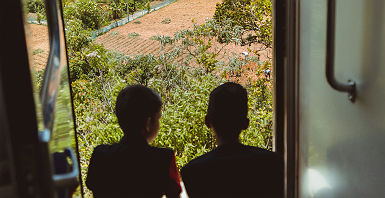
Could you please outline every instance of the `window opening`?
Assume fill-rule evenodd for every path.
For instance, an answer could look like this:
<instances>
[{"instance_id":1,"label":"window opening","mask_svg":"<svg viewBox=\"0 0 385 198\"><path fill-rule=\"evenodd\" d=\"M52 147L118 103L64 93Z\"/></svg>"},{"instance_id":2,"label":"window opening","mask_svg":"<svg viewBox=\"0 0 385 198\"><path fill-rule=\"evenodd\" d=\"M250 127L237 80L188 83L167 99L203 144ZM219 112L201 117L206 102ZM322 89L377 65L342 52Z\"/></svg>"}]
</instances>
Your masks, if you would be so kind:
<instances>
[{"instance_id":1,"label":"window opening","mask_svg":"<svg viewBox=\"0 0 385 198\"><path fill-rule=\"evenodd\" d=\"M115 100L120 90L129 84L144 84L154 89L161 95L163 102L162 115L159 134L152 145L171 148L176 152L176 165L180 168L192 159L213 149L216 145L212 132L204 125L204 121L209 93L220 84L227 81L239 82L247 89L249 96L249 111L250 127L240 135L241 143L269 149L273 149L273 88L274 72L272 68L272 2L268 0L244 0L240 1L220 0L161 0L157 1L133 0L63 0L64 17L74 104L77 121L77 129L83 181L85 181L87 169L93 148L98 145L116 143L122 138L123 134L117 122L114 111ZM85 196L91 195L90 191L84 186Z\"/></svg>"}]
</instances>

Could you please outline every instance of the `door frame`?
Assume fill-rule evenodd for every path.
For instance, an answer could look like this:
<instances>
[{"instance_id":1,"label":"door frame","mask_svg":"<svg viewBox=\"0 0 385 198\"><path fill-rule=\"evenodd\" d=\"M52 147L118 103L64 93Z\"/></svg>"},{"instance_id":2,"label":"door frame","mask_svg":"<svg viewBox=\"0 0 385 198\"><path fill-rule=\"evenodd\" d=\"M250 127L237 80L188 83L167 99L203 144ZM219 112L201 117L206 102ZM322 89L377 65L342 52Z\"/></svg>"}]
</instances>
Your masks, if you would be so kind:
<instances>
[{"instance_id":1,"label":"door frame","mask_svg":"<svg viewBox=\"0 0 385 198\"><path fill-rule=\"evenodd\" d=\"M29 60L24 28L23 7L20 1L16 1L4 1L0 8L1 18L1 26L6 28L0 34L0 40L3 45L0 51L0 80L2 100L4 107L2 113L2 119L7 125L4 131L10 157L9 163L12 167L10 170L12 190L13 190L11 197L52 197L51 176L44 167L50 167L50 161L42 159L41 145L38 139L38 132L36 115Z\"/></svg>"},{"instance_id":2,"label":"door frame","mask_svg":"<svg viewBox=\"0 0 385 198\"><path fill-rule=\"evenodd\" d=\"M274 130L275 144L274 148L276 152L280 153L284 159L284 168L285 198L291 198L298 197L299 171L298 167L299 157L299 111L298 107L299 101L299 48L300 37L299 33L300 23L300 0L273 0L273 71L275 72L274 85Z\"/></svg>"}]
</instances>

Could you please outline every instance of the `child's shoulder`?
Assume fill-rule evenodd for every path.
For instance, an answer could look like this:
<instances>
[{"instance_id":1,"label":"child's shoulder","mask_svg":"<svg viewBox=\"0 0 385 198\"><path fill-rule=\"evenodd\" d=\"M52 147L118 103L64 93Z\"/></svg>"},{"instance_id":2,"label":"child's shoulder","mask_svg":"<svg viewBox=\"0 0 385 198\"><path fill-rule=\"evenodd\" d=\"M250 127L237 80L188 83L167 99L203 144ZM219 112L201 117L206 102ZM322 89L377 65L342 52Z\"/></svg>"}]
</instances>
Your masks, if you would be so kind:
<instances>
[{"instance_id":1,"label":"child's shoulder","mask_svg":"<svg viewBox=\"0 0 385 198\"><path fill-rule=\"evenodd\" d=\"M111 145L102 144L97 146L93 149L94 154L95 153L103 153L108 151L109 150L110 150Z\"/></svg>"},{"instance_id":2,"label":"child's shoulder","mask_svg":"<svg viewBox=\"0 0 385 198\"><path fill-rule=\"evenodd\" d=\"M150 146L150 151L153 155L158 157L161 158L166 158L171 160L174 156L175 155L173 150L169 148L163 148Z\"/></svg>"},{"instance_id":3,"label":"child's shoulder","mask_svg":"<svg viewBox=\"0 0 385 198\"><path fill-rule=\"evenodd\" d=\"M174 155L174 151L173 150L169 148L165 148L157 147L150 146L150 150L153 152L161 153L165 154Z\"/></svg>"},{"instance_id":4,"label":"child's shoulder","mask_svg":"<svg viewBox=\"0 0 385 198\"><path fill-rule=\"evenodd\" d=\"M92 156L92 157L96 157L107 156L110 154L111 150L111 145L102 144L97 146L93 149Z\"/></svg>"}]
</instances>

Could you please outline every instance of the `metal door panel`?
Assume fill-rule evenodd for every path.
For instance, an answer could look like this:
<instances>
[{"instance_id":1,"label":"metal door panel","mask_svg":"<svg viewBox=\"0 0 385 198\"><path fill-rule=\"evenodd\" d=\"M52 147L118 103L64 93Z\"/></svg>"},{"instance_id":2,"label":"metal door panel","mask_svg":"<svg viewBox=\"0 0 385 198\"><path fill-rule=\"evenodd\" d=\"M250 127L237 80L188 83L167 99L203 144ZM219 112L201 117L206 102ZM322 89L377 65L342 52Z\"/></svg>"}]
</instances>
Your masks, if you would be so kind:
<instances>
[{"instance_id":1,"label":"metal door panel","mask_svg":"<svg viewBox=\"0 0 385 198\"><path fill-rule=\"evenodd\" d=\"M385 173L382 169L385 165L385 58L382 54L385 50L385 15L383 11L385 5L382 0L372 0L368 1L356 0L337 0L336 7L335 52L335 77L342 82L346 82L350 79L355 81L357 85L357 97L354 103L349 101L346 93L336 91L327 83L325 74L326 36L326 20L327 12L326 1L312 0L302 0L300 8L300 55L299 78L299 130L300 138L299 153L300 193L301 197L385 197Z\"/></svg>"}]
</instances>

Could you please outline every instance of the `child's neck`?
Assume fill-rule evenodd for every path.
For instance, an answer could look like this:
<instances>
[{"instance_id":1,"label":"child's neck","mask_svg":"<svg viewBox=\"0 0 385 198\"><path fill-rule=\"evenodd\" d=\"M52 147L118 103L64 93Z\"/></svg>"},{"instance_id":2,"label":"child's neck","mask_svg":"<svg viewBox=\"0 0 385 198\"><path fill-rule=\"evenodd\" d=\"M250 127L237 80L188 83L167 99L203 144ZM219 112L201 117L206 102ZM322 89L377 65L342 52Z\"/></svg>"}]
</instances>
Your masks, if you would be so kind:
<instances>
[{"instance_id":1,"label":"child's neck","mask_svg":"<svg viewBox=\"0 0 385 198\"><path fill-rule=\"evenodd\" d=\"M217 136L216 138L216 142L218 146L220 146L226 144L234 144L239 143L239 139L238 138L232 139L225 139Z\"/></svg>"}]
</instances>

